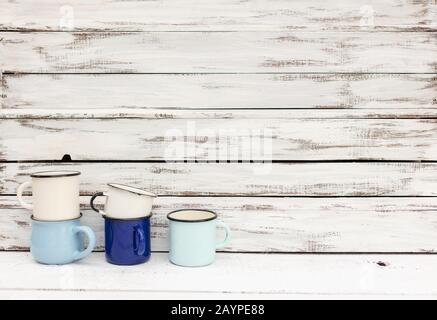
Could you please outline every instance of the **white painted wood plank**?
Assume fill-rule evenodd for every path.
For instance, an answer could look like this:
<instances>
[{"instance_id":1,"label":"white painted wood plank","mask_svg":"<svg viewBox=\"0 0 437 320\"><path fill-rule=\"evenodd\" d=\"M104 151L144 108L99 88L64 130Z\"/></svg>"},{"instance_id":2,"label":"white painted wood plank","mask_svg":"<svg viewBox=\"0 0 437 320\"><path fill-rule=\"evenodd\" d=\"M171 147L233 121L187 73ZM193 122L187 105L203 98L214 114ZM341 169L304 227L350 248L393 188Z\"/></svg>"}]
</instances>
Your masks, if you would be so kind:
<instances>
[{"instance_id":1,"label":"white painted wood plank","mask_svg":"<svg viewBox=\"0 0 437 320\"><path fill-rule=\"evenodd\" d=\"M96 163L92 162L78 163L0 163L0 194L15 194L18 184L27 180L29 174L36 171L69 169L82 171L81 190L84 195L93 193L109 182L117 182L140 187L160 195L179 195L190 196L197 195L288 196L437 196L437 164L433 163L350 162L318 163L153 163Z\"/></svg>"},{"instance_id":2,"label":"white painted wood plank","mask_svg":"<svg viewBox=\"0 0 437 320\"><path fill-rule=\"evenodd\" d=\"M219 218L228 224L232 231L232 241L222 251L235 252L389 252L416 252L420 253L437 251L437 203L435 198L270 198L248 197L160 197L155 201L152 220L152 251L168 251L168 234L166 214L172 211L184 208L212 209L219 214ZM30 213L20 207L15 197L3 195L0 199L0 250L29 250L30 236ZM104 228L103 219L89 208L89 197L81 197L83 217L82 223L93 228L98 238L96 250L101 251L104 247ZM223 235L220 231L217 236L219 240Z\"/></svg>"},{"instance_id":3,"label":"white painted wood plank","mask_svg":"<svg viewBox=\"0 0 437 320\"><path fill-rule=\"evenodd\" d=\"M16 75L8 74L3 76L1 105L3 109L53 110L58 109L120 109L133 110L154 108L193 109L213 108L218 109L241 108L355 108L394 109L415 108L419 109L436 108L436 95L437 80L435 75L419 74L236 74L87 74L54 75L50 74L29 75Z\"/></svg>"},{"instance_id":4,"label":"white painted wood plank","mask_svg":"<svg viewBox=\"0 0 437 320\"><path fill-rule=\"evenodd\" d=\"M200 119L174 119L170 112L154 119L9 119L0 120L0 160L61 160L64 154L68 154L75 160L235 160L350 160L361 159L384 160L437 160L437 124L434 119L302 119L283 118L275 112L264 111L259 113L267 114L266 119L256 115L252 120L249 115L242 119L230 116L220 119L209 119L200 114Z\"/></svg>"},{"instance_id":5,"label":"white painted wood plank","mask_svg":"<svg viewBox=\"0 0 437 320\"><path fill-rule=\"evenodd\" d=\"M0 34L0 52L3 57L1 67L5 72L50 73L172 73L273 72L352 72L430 73L436 72L437 34L433 32L385 32L381 33L363 32L350 33L330 32L325 33L257 32L123 32L88 33L46 32L30 33L4 32Z\"/></svg>"},{"instance_id":6,"label":"white painted wood plank","mask_svg":"<svg viewBox=\"0 0 437 320\"><path fill-rule=\"evenodd\" d=\"M300 0L296 1L278 0L272 1L266 0L248 1L226 0L208 0L204 1L186 0L168 0L148 1L72 0L59 2L51 0L41 0L37 3L31 0L18 0L11 2L5 2L0 9L0 28L8 30L51 30L56 31L68 29L81 30L117 30L121 31L168 30L190 31L195 30L269 30L274 29L297 30L406 30L418 30L435 28L435 2L426 0L408 1L385 0L374 2L363 0L354 1L340 0L314 0L310 1Z\"/></svg>"},{"instance_id":7,"label":"white painted wood plank","mask_svg":"<svg viewBox=\"0 0 437 320\"><path fill-rule=\"evenodd\" d=\"M87 259L71 265L59 266L50 266L35 264L28 253L0 253L0 287L4 290L48 290L60 292L83 291L115 291L122 295L135 293L139 297L155 292L167 292L170 299L175 294L203 293L206 297L210 294L221 295L225 298L227 293L236 294L269 294L273 298L277 295L317 297L329 299L340 295L350 297L364 297L383 296L388 298L393 296L414 297L435 297L437 293L437 280L433 275L437 266L437 256L433 255L290 255L238 254L219 254L215 264L202 268L182 268L169 263L166 254L154 254L147 264L127 268L108 264L101 253L95 253Z\"/></svg>"},{"instance_id":8,"label":"white painted wood plank","mask_svg":"<svg viewBox=\"0 0 437 320\"><path fill-rule=\"evenodd\" d=\"M233 119L233 118L250 120L257 119L311 119L315 120L330 119L334 119L338 120L345 119L433 119L437 118L437 108L403 108L399 109L391 108L382 108L356 109L352 110L347 108L329 109L275 109L274 111L269 109L255 109L251 110L243 109L184 109L154 108L150 109L146 108L122 108L100 109L67 108L47 109L0 109L0 120L5 119L91 119L147 119L151 120L164 119L206 120Z\"/></svg>"}]
</instances>

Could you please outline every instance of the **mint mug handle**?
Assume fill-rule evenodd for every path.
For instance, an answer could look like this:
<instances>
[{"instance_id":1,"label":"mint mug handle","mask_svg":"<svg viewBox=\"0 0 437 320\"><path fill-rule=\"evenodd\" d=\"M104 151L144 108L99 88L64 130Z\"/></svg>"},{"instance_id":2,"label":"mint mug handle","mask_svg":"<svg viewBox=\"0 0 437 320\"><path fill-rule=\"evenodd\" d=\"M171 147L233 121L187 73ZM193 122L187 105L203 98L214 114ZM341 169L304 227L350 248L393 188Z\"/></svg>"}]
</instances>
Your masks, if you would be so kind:
<instances>
[{"instance_id":1,"label":"mint mug handle","mask_svg":"<svg viewBox=\"0 0 437 320\"><path fill-rule=\"evenodd\" d=\"M97 209L94 205L94 202L97 197L102 196L106 196L108 195L104 192L97 192L91 197L90 201L90 205L93 210L103 215L106 215L106 213L102 210Z\"/></svg>"},{"instance_id":2,"label":"mint mug handle","mask_svg":"<svg viewBox=\"0 0 437 320\"><path fill-rule=\"evenodd\" d=\"M223 222L219 220L217 220L217 225L222 227L225 229L226 235L224 240L223 241L216 244L216 249L221 248L227 245L229 242L231 238L231 231L229 227Z\"/></svg>"},{"instance_id":3,"label":"mint mug handle","mask_svg":"<svg viewBox=\"0 0 437 320\"><path fill-rule=\"evenodd\" d=\"M142 229L138 227L135 227L134 230L135 235L135 239L137 244L136 254L140 256L144 254L146 249L146 238L144 233Z\"/></svg>"},{"instance_id":4,"label":"mint mug handle","mask_svg":"<svg viewBox=\"0 0 437 320\"><path fill-rule=\"evenodd\" d=\"M78 251L76 252L74 257L74 261L82 259L89 255L93 250L95 248L96 242L96 238L94 233L92 229L86 226L76 226L72 229L75 234L80 233L84 233L88 238L89 243L87 248L84 250L80 252Z\"/></svg>"}]
</instances>

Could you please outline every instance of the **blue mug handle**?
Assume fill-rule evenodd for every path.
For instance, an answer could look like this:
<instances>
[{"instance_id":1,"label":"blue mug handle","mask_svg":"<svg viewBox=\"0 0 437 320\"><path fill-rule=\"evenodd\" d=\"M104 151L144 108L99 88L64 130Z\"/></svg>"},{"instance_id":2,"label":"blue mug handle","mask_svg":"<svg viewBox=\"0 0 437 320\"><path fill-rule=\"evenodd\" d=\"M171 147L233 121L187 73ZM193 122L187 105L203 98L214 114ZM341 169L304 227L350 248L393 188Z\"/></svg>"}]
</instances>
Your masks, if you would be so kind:
<instances>
[{"instance_id":1,"label":"blue mug handle","mask_svg":"<svg viewBox=\"0 0 437 320\"><path fill-rule=\"evenodd\" d=\"M231 239L231 231L229 227L223 222L219 220L217 220L217 225L223 227L226 233L225 239L223 241L216 244L216 249L221 248L227 245Z\"/></svg>"},{"instance_id":2,"label":"blue mug handle","mask_svg":"<svg viewBox=\"0 0 437 320\"><path fill-rule=\"evenodd\" d=\"M80 252L78 251L77 250L73 259L76 261L84 258L90 254L93 250L95 248L96 242L96 238L94 233L92 229L86 226L76 226L72 229L75 234L80 233L84 233L88 238L89 243L87 248Z\"/></svg>"},{"instance_id":3,"label":"blue mug handle","mask_svg":"<svg viewBox=\"0 0 437 320\"><path fill-rule=\"evenodd\" d=\"M134 229L135 239L137 244L136 253L137 255L141 256L145 253L146 247L146 238L144 232L140 227L136 226Z\"/></svg>"}]
</instances>

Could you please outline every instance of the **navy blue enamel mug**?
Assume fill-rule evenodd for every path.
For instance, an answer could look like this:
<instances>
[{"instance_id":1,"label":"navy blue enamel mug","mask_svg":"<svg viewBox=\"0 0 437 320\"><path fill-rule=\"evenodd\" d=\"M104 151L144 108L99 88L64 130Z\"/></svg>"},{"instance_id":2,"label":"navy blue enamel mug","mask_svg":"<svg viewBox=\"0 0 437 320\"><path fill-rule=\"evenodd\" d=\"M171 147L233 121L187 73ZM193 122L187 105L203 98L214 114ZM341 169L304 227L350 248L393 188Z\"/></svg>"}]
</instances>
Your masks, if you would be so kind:
<instances>
[{"instance_id":1,"label":"navy blue enamel mug","mask_svg":"<svg viewBox=\"0 0 437 320\"><path fill-rule=\"evenodd\" d=\"M110 263L118 265L134 265L144 263L148 261L151 255L150 226L150 216L147 217L134 219L114 219L105 217L105 248L106 260Z\"/></svg>"}]
</instances>

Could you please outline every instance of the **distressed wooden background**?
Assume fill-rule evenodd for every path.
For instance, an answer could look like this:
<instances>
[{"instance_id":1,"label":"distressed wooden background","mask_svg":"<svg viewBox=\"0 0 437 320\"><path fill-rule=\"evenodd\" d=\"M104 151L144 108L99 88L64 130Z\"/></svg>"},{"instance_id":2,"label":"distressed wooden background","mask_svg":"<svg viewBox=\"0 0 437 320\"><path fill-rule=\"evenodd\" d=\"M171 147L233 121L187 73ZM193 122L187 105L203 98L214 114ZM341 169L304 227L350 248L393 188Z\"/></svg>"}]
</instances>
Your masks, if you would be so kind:
<instances>
[{"instance_id":1,"label":"distressed wooden background","mask_svg":"<svg viewBox=\"0 0 437 320\"><path fill-rule=\"evenodd\" d=\"M310 0L203 0L167 0L145 1L88 0L66 1L1 0L0 5L0 67L2 72L0 108L0 250L28 250L30 232L29 213L18 206L15 198L16 188L30 173L51 167L81 170L84 222L96 229L102 250L102 219L88 209L89 195L104 188L106 182L119 182L138 186L160 194L154 209L153 250L167 251L165 214L173 209L195 207L216 210L233 229L234 239L225 252L434 252L437 248L437 21L435 0ZM272 131L272 155L224 156L227 149L238 150L242 141L262 129ZM165 155L170 143L185 144L199 151L194 156ZM221 129L238 129L225 144L216 144L216 133ZM168 129L186 133L176 141L166 139ZM194 123L197 131L191 132L186 128ZM259 160L273 160L263 166Z\"/></svg>"}]
</instances>

